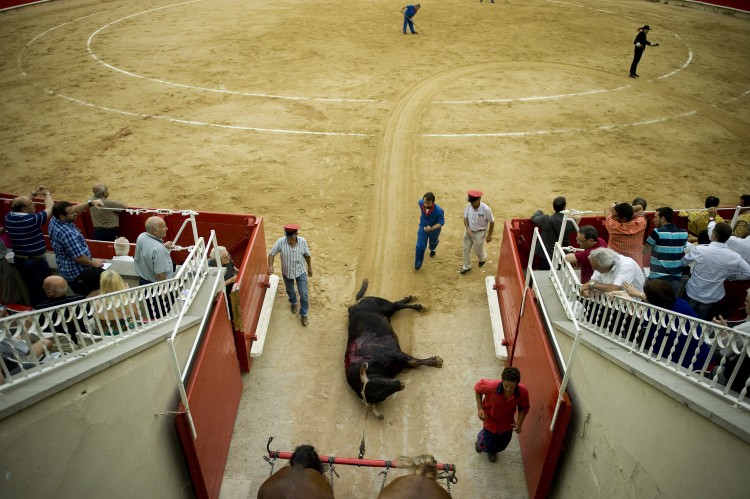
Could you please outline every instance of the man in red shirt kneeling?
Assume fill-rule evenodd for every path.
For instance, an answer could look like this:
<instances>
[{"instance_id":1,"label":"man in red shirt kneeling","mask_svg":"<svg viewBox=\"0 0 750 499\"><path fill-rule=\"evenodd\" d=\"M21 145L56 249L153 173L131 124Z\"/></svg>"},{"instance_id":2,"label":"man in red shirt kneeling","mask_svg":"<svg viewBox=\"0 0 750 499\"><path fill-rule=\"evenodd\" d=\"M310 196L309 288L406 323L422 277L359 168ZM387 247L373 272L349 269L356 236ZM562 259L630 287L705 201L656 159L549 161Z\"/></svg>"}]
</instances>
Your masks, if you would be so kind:
<instances>
[{"instance_id":1,"label":"man in red shirt kneeling","mask_svg":"<svg viewBox=\"0 0 750 499\"><path fill-rule=\"evenodd\" d=\"M503 451L510 442L514 431L520 434L523 422L530 409L528 389L520 383L520 371L514 367L506 367L501 374L502 380L480 379L475 386L478 415L479 419L483 421L483 429L478 433L475 449L478 453L487 452L489 462L495 462L497 458L497 453ZM516 410L519 414L516 420Z\"/></svg>"}]
</instances>

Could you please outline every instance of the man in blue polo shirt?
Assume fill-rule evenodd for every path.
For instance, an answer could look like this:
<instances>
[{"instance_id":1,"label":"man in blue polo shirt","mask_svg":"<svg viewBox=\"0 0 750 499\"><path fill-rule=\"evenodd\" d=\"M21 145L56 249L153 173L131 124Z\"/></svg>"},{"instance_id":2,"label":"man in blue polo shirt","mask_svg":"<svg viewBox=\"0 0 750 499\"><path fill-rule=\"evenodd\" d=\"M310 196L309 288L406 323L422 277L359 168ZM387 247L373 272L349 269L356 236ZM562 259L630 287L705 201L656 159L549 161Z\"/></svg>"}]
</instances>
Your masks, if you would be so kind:
<instances>
[{"instance_id":1,"label":"man in blue polo shirt","mask_svg":"<svg viewBox=\"0 0 750 499\"><path fill-rule=\"evenodd\" d=\"M644 254L650 253L650 270L648 280L661 279L669 282L675 292L679 297L679 289L682 276L682 264L681 260L684 254L685 247L688 241L688 234L686 230L677 228L673 223L674 212L669 206L656 209L653 221L654 229L648 238L644 247Z\"/></svg>"},{"instance_id":2,"label":"man in blue polo shirt","mask_svg":"<svg viewBox=\"0 0 750 499\"><path fill-rule=\"evenodd\" d=\"M424 255L429 243L430 255L431 258L435 256L441 230L445 223L443 209L435 203L435 195L431 192L427 192L418 203L420 207L420 220L417 237L415 263L415 270L420 270L424 259Z\"/></svg>"},{"instance_id":3,"label":"man in blue polo shirt","mask_svg":"<svg viewBox=\"0 0 750 499\"><path fill-rule=\"evenodd\" d=\"M44 279L52 274L45 256L46 248L41 228L50 217L54 203L49 190L41 185L37 190L31 193L31 197L27 196L16 197L11 204L11 212L7 213L5 219L5 228L13 244L14 258L14 263L28 289L29 299L33 307L46 298L42 290ZM32 198L40 195L44 197L45 209L37 213Z\"/></svg>"},{"instance_id":4,"label":"man in blue polo shirt","mask_svg":"<svg viewBox=\"0 0 750 499\"><path fill-rule=\"evenodd\" d=\"M401 9L404 16L403 30L403 34L406 34L407 25L410 29L412 34L417 34L414 28L413 18L421 7L420 3L414 5L408 5Z\"/></svg>"},{"instance_id":5,"label":"man in blue polo shirt","mask_svg":"<svg viewBox=\"0 0 750 499\"><path fill-rule=\"evenodd\" d=\"M97 199L75 205L66 201L59 201L54 204L48 230L54 252L59 274L66 280L73 291L85 297L92 292L99 289L99 279L103 270L103 260L93 258L84 237L74 222L79 214L92 206L103 206L102 201Z\"/></svg>"}]
</instances>

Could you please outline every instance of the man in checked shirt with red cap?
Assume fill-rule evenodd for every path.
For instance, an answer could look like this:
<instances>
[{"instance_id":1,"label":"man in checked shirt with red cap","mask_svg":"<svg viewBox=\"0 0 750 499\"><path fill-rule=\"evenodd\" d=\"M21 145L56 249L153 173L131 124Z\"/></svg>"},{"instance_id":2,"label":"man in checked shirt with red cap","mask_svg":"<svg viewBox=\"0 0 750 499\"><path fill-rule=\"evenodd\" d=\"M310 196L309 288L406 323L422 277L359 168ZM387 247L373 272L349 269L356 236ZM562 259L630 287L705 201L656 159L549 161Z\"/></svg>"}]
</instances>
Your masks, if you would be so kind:
<instances>
[{"instance_id":1,"label":"man in checked shirt with red cap","mask_svg":"<svg viewBox=\"0 0 750 499\"><path fill-rule=\"evenodd\" d=\"M303 326L308 326L308 289L307 276L312 277L313 273L310 251L305 239L296 235L301 226L295 224L284 225L285 237L279 238L271 249L268 258L268 274L274 274L274 256L281 252L281 264L282 275L293 314L300 313ZM295 281L299 295L299 305L295 289Z\"/></svg>"}]
</instances>

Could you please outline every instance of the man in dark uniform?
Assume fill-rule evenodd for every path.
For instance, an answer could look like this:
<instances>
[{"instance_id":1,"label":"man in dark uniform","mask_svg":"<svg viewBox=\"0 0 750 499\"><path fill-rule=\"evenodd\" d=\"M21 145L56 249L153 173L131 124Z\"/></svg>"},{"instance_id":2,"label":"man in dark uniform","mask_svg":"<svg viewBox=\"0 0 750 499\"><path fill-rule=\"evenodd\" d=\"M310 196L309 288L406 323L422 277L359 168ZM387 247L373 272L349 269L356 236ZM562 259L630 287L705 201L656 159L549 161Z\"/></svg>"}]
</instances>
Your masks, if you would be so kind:
<instances>
[{"instance_id":1,"label":"man in dark uniform","mask_svg":"<svg viewBox=\"0 0 750 499\"><path fill-rule=\"evenodd\" d=\"M636 72L637 66L647 45L655 47L659 45L658 43L652 43L647 40L647 34L651 29L649 25L646 25L641 28L639 28L638 33L634 41L634 55L630 70L630 78L636 78L640 76Z\"/></svg>"}]
</instances>

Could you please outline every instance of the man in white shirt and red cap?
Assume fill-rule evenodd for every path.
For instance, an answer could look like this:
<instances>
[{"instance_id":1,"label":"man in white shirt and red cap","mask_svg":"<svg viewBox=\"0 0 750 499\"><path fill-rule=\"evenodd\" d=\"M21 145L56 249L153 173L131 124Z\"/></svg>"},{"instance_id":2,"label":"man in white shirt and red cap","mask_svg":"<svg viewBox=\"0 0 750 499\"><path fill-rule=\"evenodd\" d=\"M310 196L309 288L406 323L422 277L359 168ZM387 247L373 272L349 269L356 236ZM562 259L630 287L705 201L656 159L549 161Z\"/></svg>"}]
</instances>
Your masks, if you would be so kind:
<instances>
[{"instance_id":1,"label":"man in white shirt and red cap","mask_svg":"<svg viewBox=\"0 0 750 499\"><path fill-rule=\"evenodd\" d=\"M300 226L296 224L288 224L284 225L285 235L277 240L268 255L268 274L274 274L274 255L281 253L281 265L282 275L293 314L300 313L303 326L308 326L308 305L309 307L307 276L312 277L313 273L309 248L305 239L297 235ZM299 295L299 305L295 289L295 281Z\"/></svg>"},{"instance_id":2,"label":"man in white shirt and red cap","mask_svg":"<svg viewBox=\"0 0 750 499\"><path fill-rule=\"evenodd\" d=\"M494 217L491 210L485 203L481 202L482 192L477 190L469 190L467 193L467 199L469 203L466 208L464 214L464 219L465 231L463 241L463 265L460 273L465 274L471 270L471 252L473 248L479 260L479 268L485 264L487 256L484 246L484 242L491 242L494 229Z\"/></svg>"}]
</instances>

